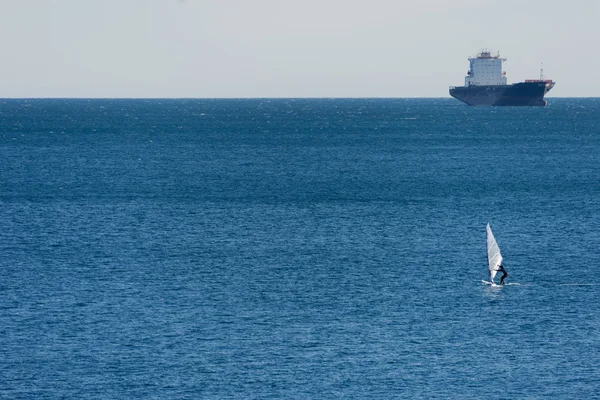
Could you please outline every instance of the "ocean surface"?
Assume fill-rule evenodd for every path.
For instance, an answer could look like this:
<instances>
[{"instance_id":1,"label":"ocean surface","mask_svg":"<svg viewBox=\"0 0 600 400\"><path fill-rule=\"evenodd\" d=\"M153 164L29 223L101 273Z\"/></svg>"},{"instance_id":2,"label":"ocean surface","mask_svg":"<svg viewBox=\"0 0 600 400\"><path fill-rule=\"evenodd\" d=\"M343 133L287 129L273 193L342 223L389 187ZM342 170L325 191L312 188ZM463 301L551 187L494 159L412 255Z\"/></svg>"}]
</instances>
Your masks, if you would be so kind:
<instances>
[{"instance_id":1,"label":"ocean surface","mask_svg":"<svg viewBox=\"0 0 600 400\"><path fill-rule=\"evenodd\" d=\"M44 99L0 100L0 399L134 399L385 399L398 398L505 399L592 398L600 395L600 99L550 99L546 108L471 108L453 99L326 99L120 100ZM511 285L495 288L481 283L487 278L486 225L489 221L502 251Z\"/></svg>"}]
</instances>

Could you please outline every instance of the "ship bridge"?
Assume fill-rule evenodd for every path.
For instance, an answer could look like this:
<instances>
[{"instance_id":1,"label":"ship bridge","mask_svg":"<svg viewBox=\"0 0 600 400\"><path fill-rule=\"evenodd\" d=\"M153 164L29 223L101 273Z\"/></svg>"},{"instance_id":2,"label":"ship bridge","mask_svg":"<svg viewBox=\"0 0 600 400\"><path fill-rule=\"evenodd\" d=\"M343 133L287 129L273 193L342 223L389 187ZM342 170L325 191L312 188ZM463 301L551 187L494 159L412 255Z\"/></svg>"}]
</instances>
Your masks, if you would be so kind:
<instances>
[{"instance_id":1,"label":"ship bridge","mask_svg":"<svg viewBox=\"0 0 600 400\"><path fill-rule=\"evenodd\" d=\"M477 56L467 59L470 63L470 67L466 77L465 78L465 86L507 85L506 75L502 68L502 63L506 61L506 59L500 57L499 52L494 55L488 50L482 50Z\"/></svg>"}]
</instances>

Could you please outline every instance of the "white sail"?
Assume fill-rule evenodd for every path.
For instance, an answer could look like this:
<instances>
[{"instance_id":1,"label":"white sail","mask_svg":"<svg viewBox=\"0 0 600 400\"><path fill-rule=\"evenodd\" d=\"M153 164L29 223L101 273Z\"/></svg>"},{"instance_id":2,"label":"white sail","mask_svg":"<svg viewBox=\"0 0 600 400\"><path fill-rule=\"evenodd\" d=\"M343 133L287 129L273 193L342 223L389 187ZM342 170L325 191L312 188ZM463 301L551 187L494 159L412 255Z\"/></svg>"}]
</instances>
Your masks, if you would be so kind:
<instances>
[{"instance_id":1,"label":"white sail","mask_svg":"<svg viewBox=\"0 0 600 400\"><path fill-rule=\"evenodd\" d=\"M498 245L495 239L490 226L488 222L487 227L487 247L488 267L492 283L497 272L498 268L502 263L502 256Z\"/></svg>"}]
</instances>

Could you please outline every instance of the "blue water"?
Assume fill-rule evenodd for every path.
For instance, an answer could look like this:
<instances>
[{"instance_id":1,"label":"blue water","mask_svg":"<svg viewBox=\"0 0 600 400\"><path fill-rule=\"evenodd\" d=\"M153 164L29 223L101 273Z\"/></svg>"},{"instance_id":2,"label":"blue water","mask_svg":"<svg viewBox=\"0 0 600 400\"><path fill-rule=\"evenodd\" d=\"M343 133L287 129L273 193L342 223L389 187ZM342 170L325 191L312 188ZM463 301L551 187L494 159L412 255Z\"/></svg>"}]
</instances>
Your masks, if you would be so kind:
<instances>
[{"instance_id":1,"label":"blue water","mask_svg":"<svg viewBox=\"0 0 600 400\"><path fill-rule=\"evenodd\" d=\"M600 251L600 99L552 99L546 108L471 108L449 99L57 100L0 100L0 397L10 399L94 398L286 399L495 398L590 398L600 393ZM511 285L494 289L481 283L486 277L485 223L490 222L502 250Z\"/></svg>"}]
</instances>

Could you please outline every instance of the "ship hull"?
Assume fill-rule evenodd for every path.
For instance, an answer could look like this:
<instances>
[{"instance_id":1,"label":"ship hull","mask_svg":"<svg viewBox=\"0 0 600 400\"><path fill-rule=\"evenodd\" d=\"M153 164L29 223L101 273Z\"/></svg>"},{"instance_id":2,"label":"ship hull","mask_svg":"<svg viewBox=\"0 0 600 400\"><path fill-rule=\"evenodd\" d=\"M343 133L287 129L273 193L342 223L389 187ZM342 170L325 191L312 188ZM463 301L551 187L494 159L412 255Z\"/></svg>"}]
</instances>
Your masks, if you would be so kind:
<instances>
[{"instance_id":1,"label":"ship hull","mask_svg":"<svg viewBox=\"0 0 600 400\"><path fill-rule=\"evenodd\" d=\"M545 94L554 87L554 82L548 81L533 81L529 82L522 82L509 85L470 86L456 87L451 87L449 92L451 96L471 106L545 106L547 103L544 99Z\"/></svg>"}]
</instances>

